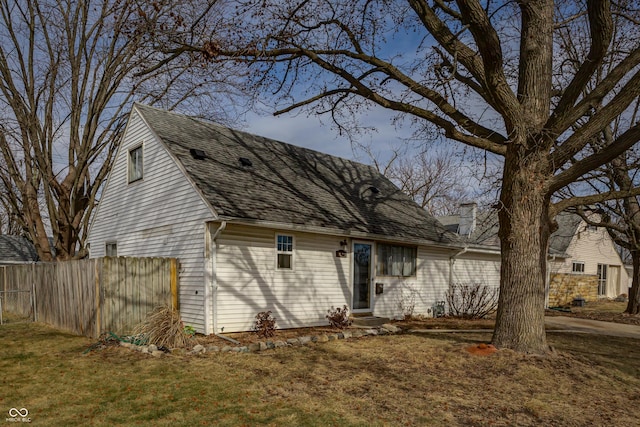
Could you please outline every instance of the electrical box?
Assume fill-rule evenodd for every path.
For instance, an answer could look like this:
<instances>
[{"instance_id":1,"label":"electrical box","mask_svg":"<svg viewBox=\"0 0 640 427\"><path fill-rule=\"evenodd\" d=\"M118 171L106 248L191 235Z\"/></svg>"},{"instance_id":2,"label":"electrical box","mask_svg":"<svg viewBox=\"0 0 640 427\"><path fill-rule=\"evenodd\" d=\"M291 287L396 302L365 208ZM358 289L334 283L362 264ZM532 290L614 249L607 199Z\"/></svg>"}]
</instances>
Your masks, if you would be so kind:
<instances>
[{"instance_id":1,"label":"electrical box","mask_svg":"<svg viewBox=\"0 0 640 427\"><path fill-rule=\"evenodd\" d=\"M376 283L375 286L375 293L378 294L382 294L384 290L384 284L382 283Z\"/></svg>"}]
</instances>

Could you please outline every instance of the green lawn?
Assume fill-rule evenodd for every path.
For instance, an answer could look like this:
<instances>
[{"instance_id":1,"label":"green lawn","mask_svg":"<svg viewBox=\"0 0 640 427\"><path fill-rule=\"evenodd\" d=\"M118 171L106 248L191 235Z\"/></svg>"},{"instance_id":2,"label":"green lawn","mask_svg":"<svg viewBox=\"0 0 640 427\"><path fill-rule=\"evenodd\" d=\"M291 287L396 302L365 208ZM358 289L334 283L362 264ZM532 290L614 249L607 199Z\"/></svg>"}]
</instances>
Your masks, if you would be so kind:
<instances>
[{"instance_id":1,"label":"green lawn","mask_svg":"<svg viewBox=\"0 0 640 427\"><path fill-rule=\"evenodd\" d=\"M22 323L0 326L0 409L6 416L11 408L27 408L33 425L73 426L78 425L216 425L331 426L369 425L530 426L553 425L636 425L640 414L640 340L554 334L548 338L560 355L542 358L502 351L490 356L473 356L465 351L465 347L491 339L489 334L395 335L336 341L302 347L271 350L256 354L214 353L197 356L171 356L160 359L116 347L82 354L93 342L37 324Z\"/></svg>"}]
</instances>

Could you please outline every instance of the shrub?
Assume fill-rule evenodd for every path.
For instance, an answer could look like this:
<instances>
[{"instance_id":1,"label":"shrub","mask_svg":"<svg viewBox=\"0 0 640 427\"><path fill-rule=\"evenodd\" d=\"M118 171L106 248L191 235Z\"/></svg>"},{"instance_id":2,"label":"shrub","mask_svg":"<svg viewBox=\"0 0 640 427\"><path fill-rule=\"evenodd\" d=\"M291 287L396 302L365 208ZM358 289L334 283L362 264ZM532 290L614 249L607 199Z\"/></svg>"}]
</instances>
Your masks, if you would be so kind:
<instances>
[{"instance_id":1,"label":"shrub","mask_svg":"<svg viewBox=\"0 0 640 427\"><path fill-rule=\"evenodd\" d=\"M271 311L259 312L255 317L255 324L253 329L257 334L258 336L266 338L274 336L277 328L276 319L272 316Z\"/></svg>"},{"instance_id":2,"label":"shrub","mask_svg":"<svg viewBox=\"0 0 640 427\"><path fill-rule=\"evenodd\" d=\"M190 348L195 344L195 340L193 336L196 332L190 327L186 327L182 321L179 311L169 306L161 306L153 310L142 323L134 329L134 334L143 336L147 338L149 344L154 344L159 347L176 348ZM194 333L187 333L187 328L191 328Z\"/></svg>"},{"instance_id":3,"label":"shrub","mask_svg":"<svg viewBox=\"0 0 640 427\"><path fill-rule=\"evenodd\" d=\"M416 299L418 295L418 292L413 285L410 284L400 288L400 293L398 299L398 307L402 315L405 320L409 319L414 318L415 307L416 303Z\"/></svg>"},{"instance_id":4,"label":"shrub","mask_svg":"<svg viewBox=\"0 0 640 427\"><path fill-rule=\"evenodd\" d=\"M339 307L335 308L332 306L327 312L326 318L328 319L330 325L335 328L342 329L351 325L351 321L349 317L349 310L346 304L341 308Z\"/></svg>"},{"instance_id":5,"label":"shrub","mask_svg":"<svg viewBox=\"0 0 640 427\"><path fill-rule=\"evenodd\" d=\"M452 284L446 295L446 299L449 309L449 315L469 319L478 319L483 318L492 313L496 310L498 301L498 292L497 288L475 283L473 284L459 284Z\"/></svg>"}]
</instances>

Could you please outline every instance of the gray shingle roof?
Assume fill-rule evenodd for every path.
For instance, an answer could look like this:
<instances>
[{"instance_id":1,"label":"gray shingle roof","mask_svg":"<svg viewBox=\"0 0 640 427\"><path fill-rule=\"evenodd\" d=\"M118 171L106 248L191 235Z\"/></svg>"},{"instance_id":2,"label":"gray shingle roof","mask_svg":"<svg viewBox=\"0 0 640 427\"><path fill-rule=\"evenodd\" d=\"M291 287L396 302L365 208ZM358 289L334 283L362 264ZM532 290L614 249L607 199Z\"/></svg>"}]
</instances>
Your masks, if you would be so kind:
<instances>
[{"instance_id":1,"label":"gray shingle roof","mask_svg":"<svg viewBox=\"0 0 640 427\"><path fill-rule=\"evenodd\" d=\"M4 262L34 262L38 260L38 256L35 248L31 242L25 237L12 235L0 235L0 265Z\"/></svg>"},{"instance_id":2,"label":"gray shingle roof","mask_svg":"<svg viewBox=\"0 0 640 427\"><path fill-rule=\"evenodd\" d=\"M188 175L221 219L293 224L337 230L348 233L360 233L383 236L393 239L404 239L448 244L458 241L457 235L449 232L435 219L372 167L326 154L224 127L193 118L137 104L137 110L174 157L182 164ZM248 159L252 166L242 165L241 158ZM206 158L198 160L203 153Z\"/></svg>"},{"instance_id":3,"label":"gray shingle roof","mask_svg":"<svg viewBox=\"0 0 640 427\"><path fill-rule=\"evenodd\" d=\"M500 244L498 233L499 225L497 211L479 213L477 217L476 227L469 237L461 237L467 244L495 247L499 248ZM562 212L555 217L558 224L558 228L550 237L549 248L549 252L553 254L564 255L582 220L577 214ZM457 231L460 221L460 215L451 215L436 218L451 231Z\"/></svg>"}]
</instances>

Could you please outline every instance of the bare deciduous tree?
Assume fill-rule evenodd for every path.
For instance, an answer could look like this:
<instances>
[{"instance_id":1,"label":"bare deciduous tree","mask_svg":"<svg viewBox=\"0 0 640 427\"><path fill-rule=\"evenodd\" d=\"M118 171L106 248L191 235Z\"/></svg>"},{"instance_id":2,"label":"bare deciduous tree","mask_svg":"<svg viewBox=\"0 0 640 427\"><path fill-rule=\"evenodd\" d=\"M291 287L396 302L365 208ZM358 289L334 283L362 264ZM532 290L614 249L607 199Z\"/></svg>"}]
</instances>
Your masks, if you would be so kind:
<instances>
[{"instance_id":1,"label":"bare deciduous tree","mask_svg":"<svg viewBox=\"0 0 640 427\"><path fill-rule=\"evenodd\" d=\"M460 204L473 198L469 189L470 178L464 174L462 161L453 151L434 150L415 153L405 153L406 150L394 150L394 154L387 162L381 162L369 149L365 151L377 170L388 178L415 201L420 206L435 216L450 215L457 213Z\"/></svg>"},{"instance_id":2,"label":"bare deciduous tree","mask_svg":"<svg viewBox=\"0 0 640 427\"><path fill-rule=\"evenodd\" d=\"M205 76L201 67L193 67L194 58L185 55L170 64L159 63L149 37L155 27L185 31L181 16L201 9L198 2L143 2L112 0L69 2L49 0L8 0L0 2L0 150L5 166L0 171L0 178L7 192L3 200L17 216L20 227L30 236L42 260L53 260L53 253L47 238L48 230L53 234L56 258L63 259L81 257L86 253L85 240L88 223L102 183L111 167L118 140L125 123L125 114L134 100L160 104L169 109L179 104L202 111L196 103L206 104L214 114L222 110L212 108L216 87L210 69Z\"/></svg>"},{"instance_id":3,"label":"bare deciduous tree","mask_svg":"<svg viewBox=\"0 0 640 427\"><path fill-rule=\"evenodd\" d=\"M243 1L235 3L237 14L208 37L195 38L191 48L180 47L173 52L198 52L212 64L229 60L249 64L259 87L281 95L279 114L301 107L320 113L330 113L338 126L348 127L354 112L375 104L409 117L422 129L434 128L447 138L504 158L499 214L502 261L500 297L493 342L497 346L525 352L545 353L548 349L544 327L544 297L547 248L556 213L568 207L630 195L627 191L587 194L552 203L557 192L626 151L640 139L640 125L632 123L618 133L611 144L589 153L590 140L623 113L640 94L640 37L633 37L633 49L613 55L612 40L630 35L617 33L612 16L626 16L630 22L638 22L640 12L633 3L591 0L585 2L544 0L501 2L421 0L367 0ZM576 67L566 67L558 32L563 31L586 36L586 50L578 52L579 61ZM597 76L604 61L612 61L606 75Z\"/></svg>"},{"instance_id":4,"label":"bare deciduous tree","mask_svg":"<svg viewBox=\"0 0 640 427\"><path fill-rule=\"evenodd\" d=\"M637 195L629 195L616 200L596 201L596 205L587 207L579 206L572 207L588 224L605 228L616 244L628 252L633 263L633 280L626 312L632 314L640 314L640 206ZM637 146L615 158L610 162L590 172L558 193L561 198L574 198L578 195L605 193L633 193L640 184L640 156ZM608 75L613 72L620 59L637 49L640 32L637 21L629 20L629 15L617 13L612 16L613 25L617 34L622 36L612 38L610 53L599 66L592 80L585 85L584 96L595 90ZM638 122L640 110L640 97L636 99L625 112L616 117L596 134L588 145L585 155L592 155L615 144L623 133ZM589 48L589 36L584 32L572 32L565 28L558 32L563 47L564 69L573 69L573 73L577 73L581 64L581 54ZM576 131L592 118L590 117L606 106L601 102L592 104L592 110L579 119L574 127ZM585 152L581 157L574 156L569 165L583 161ZM600 215L592 216L593 207Z\"/></svg>"}]
</instances>

